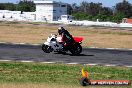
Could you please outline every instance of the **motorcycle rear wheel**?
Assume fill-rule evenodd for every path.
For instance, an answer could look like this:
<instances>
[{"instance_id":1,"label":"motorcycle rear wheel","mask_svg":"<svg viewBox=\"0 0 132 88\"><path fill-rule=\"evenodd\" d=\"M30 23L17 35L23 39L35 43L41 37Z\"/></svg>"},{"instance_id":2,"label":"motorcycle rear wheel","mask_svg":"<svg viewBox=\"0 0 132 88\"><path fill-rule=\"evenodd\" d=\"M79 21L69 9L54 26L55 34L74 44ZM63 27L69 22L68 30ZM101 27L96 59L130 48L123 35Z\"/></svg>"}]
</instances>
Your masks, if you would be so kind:
<instances>
[{"instance_id":1,"label":"motorcycle rear wheel","mask_svg":"<svg viewBox=\"0 0 132 88\"><path fill-rule=\"evenodd\" d=\"M75 47L70 50L70 52L74 55L79 55L82 51L82 46L80 44L76 44Z\"/></svg>"}]
</instances>

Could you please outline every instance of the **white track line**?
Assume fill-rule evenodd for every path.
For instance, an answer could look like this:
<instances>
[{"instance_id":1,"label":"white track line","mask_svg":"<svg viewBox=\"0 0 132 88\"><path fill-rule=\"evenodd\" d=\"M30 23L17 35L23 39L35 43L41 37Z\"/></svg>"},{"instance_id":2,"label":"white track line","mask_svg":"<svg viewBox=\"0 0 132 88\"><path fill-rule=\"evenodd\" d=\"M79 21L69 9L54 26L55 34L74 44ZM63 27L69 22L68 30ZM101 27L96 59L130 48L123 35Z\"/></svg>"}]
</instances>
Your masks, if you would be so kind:
<instances>
[{"instance_id":1,"label":"white track line","mask_svg":"<svg viewBox=\"0 0 132 88\"><path fill-rule=\"evenodd\" d=\"M6 44L8 42L0 42L2 44Z\"/></svg>"},{"instance_id":2,"label":"white track line","mask_svg":"<svg viewBox=\"0 0 132 88\"><path fill-rule=\"evenodd\" d=\"M39 62L41 63L48 64L53 64L57 62Z\"/></svg>"},{"instance_id":3,"label":"white track line","mask_svg":"<svg viewBox=\"0 0 132 88\"><path fill-rule=\"evenodd\" d=\"M109 67L116 66L118 65L111 64L107 64L103 66L109 66L107 67L111 66Z\"/></svg>"},{"instance_id":4,"label":"white track line","mask_svg":"<svg viewBox=\"0 0 132 88\"><path fill-rule=\"evenodd\" d=\"M0 60L2 62L6 62L11 61L13 60Z\"/></svg>"},{"instance_id":5,"label":"white track line","mask_svg":"<svg viewBox=\"0 0 132 88\"><path fill-rule=\"evenodd\" d=\"M26 61L26 60L21 60L20 62L26 62L29 63L29 62L34 62L34 61ZM18 61L19 62L19 61Z\"/></svg>"},{"instance_id":6,"label":"white track line","mask_svg":"<svg viewBox=\"0 0 132 88\"><path fill-rule=\"evenodd\" d=\"M27 43L14 43L15 44L23 45ZM13 44L13 43L12 43L12 44Z\"/></svg>"},{"instance_id":7,"label":"white track line","mask_svg":"<svg viewBox=\"0 0 132 88\"><path fill-rule=\"evenodd\" d=\"M102 49L115 50L132 50L132 49L119 48L105 48L93 47L87 47L90 48L95 49L93 48L98 49Z\"/></svg>"},{"instance_id":8,"label":"white track line","mask_svg":"<svg viewBox=\"0 0 132 88\"><path fill-rule=\"evenodd\" d=\"M132 66L126 66L124 67L132 68Z\"/></svg>"},{"instance_id":9,"label":"white track line","mask_svg":"<svg viewBox=\"0 0 132 88\"><path fill-rule=\"evenodd\" d=\"M39 44L31 44L35 46L41 45Z\"/></svg>"},{"instance_id":10,"label":"white track line","mask_svg":"<svg viewBox=\"0 0 132 88\"><path fill-rule=\"evenodd\" d=\"M117 65L111 64L103 64L105 65L101 64L96 64L92 63L94 64L91 63L89 64L85 64L83 65L94 66L107 66L112 67L119 66L119 65L116 64ZM39 63L47 64L51 64L60 63L58 62L36 62ZM19 61L15 61L17 62L21 62L26 63L35 62L37 61L30 61L23 60ZM62 63L65 64L69 65L73 65L82 64L80 63ZM11 62L12 61L13 62L15 60L0 60L0 62ZM132 68L132 66L122 65L121 64L120 66L125 67Z\"/></svg>"},{"instance_id":11,"label":"white track line","mask_svg":"<svg viewBox=\"0 0 132 88\"><path fill-rule=\"evenodd\" d=\"M80 63L65 63L69 65L75 65Z\"/></svg>"},{"instance_id":12,"label":"white track line","mask_svg":"<svg viewBox=\"0 0 132 88\"><path fill-rule=\"evenodd\" d=\"M132 49L128 49L128 50L132 50Z\"/></svg>"},{"instance_id":13,"label":"white track line","mask_svg":"<svg viewBox=\"0 0 132 88\"><path fill-rule=\"evenodd\" d=\"M91 64L86 64L84 65L95 66L99 64L97 64L89 63Z\"/></svg>"}]
</instances>

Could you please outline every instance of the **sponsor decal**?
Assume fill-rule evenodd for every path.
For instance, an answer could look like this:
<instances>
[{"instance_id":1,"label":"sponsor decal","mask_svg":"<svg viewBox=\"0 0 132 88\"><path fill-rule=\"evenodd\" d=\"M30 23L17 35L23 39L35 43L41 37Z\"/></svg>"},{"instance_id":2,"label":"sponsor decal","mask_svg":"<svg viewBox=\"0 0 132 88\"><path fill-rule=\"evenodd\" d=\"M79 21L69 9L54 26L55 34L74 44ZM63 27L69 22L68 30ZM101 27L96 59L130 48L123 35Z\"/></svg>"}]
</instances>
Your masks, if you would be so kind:
<instances>
[{"instance_id":1,"label":"sponsor decal","mask_svg":"<svg viewBox=\"0 0 132 88\"><path fill-rule=\"evenodd\" d=\"M131 84L130 80L93 80L89 79L89 75L88 72L84 71L84 69L82 69L81 72L82 73L82 77L80 81L80 83L82 86L93 85L130 85Z\"/></svg>"}]
</instances>

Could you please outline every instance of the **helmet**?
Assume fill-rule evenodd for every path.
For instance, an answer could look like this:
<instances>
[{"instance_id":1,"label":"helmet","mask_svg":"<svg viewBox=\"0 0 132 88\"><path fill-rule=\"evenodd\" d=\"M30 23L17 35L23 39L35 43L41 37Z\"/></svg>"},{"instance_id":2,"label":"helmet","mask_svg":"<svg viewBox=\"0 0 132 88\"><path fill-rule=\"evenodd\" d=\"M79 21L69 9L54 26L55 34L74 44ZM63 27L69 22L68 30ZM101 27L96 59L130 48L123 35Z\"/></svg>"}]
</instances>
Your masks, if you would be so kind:
<instances>
[{"instance_id":1,"label":"helmet","mask_svg":"<svg viewBox=\"0 0 132 88\"><path fill-rule=\"evenodd\" d=\"M63 33L65 29L63 27L59 27L58 30L59 35L61 35Z\"/></svg>"}]
</instances>

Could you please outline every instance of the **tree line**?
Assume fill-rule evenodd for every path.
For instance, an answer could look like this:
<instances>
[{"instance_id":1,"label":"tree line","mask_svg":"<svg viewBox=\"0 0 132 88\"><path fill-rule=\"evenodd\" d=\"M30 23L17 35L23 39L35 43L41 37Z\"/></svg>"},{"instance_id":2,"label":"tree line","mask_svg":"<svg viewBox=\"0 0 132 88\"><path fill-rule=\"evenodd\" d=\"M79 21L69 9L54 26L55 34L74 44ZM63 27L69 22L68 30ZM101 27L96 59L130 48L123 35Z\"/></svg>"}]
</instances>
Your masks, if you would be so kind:
<instances>
[{"instance_id":1,"label":"tree line","mask_svg":"<svg viewBox=\"0 0 132 88\"><path fill-rule=\"evenodd\" d=\"M98 19L102 21L107 21L118 22L122 22L120 21L124 18L132 18L132 4L125 0L121 1L123 2L118 3L114 6L112 8L108 7L105 7L101 4L103 3L95 3L91 2L89 3L85 1L81 2L80 5L78 5L75 3L71 5L72 10L72 14L76 20L92 20L94 21Z\"/></svg>"},{"instance_id":2,"label":"tree line","mask_svg":"<svg viewBox=\"0 0 132 88\"><path fill-rule=\"evenodd\" d=\"M68 4L68 14L70 14L75 18L73 19L80 20L92 20L94 21L98 19L101 21L106 21L119 22L123 19L121 18L132 18L132 4L125 0L121 1L123 2L118 3L114 6L110 8L111 7L104 7L102 3L97 3L84 1L82 2L78 5L76 3L70 4ZM35 11L35 5L32 1L22 0L24 1L19 1L19 3L18 4L8 3L0 3L0 10L4 10L19 11L31 12Z\"/></svg>"},{"instance_id":3,"label":"tree line","mask_svg":"<svg viewBox=\"0 0 132 88\"><path fill-rule=\"evenodd\" d=\"M24 1L19 1L19 3L18 4L8 3L0 3L0 10L7 10L16 11L20 11L31 12L35 11L35 3L34 5L33 1L32 1L22 0Z\"/></svg>"}]
</instances>

